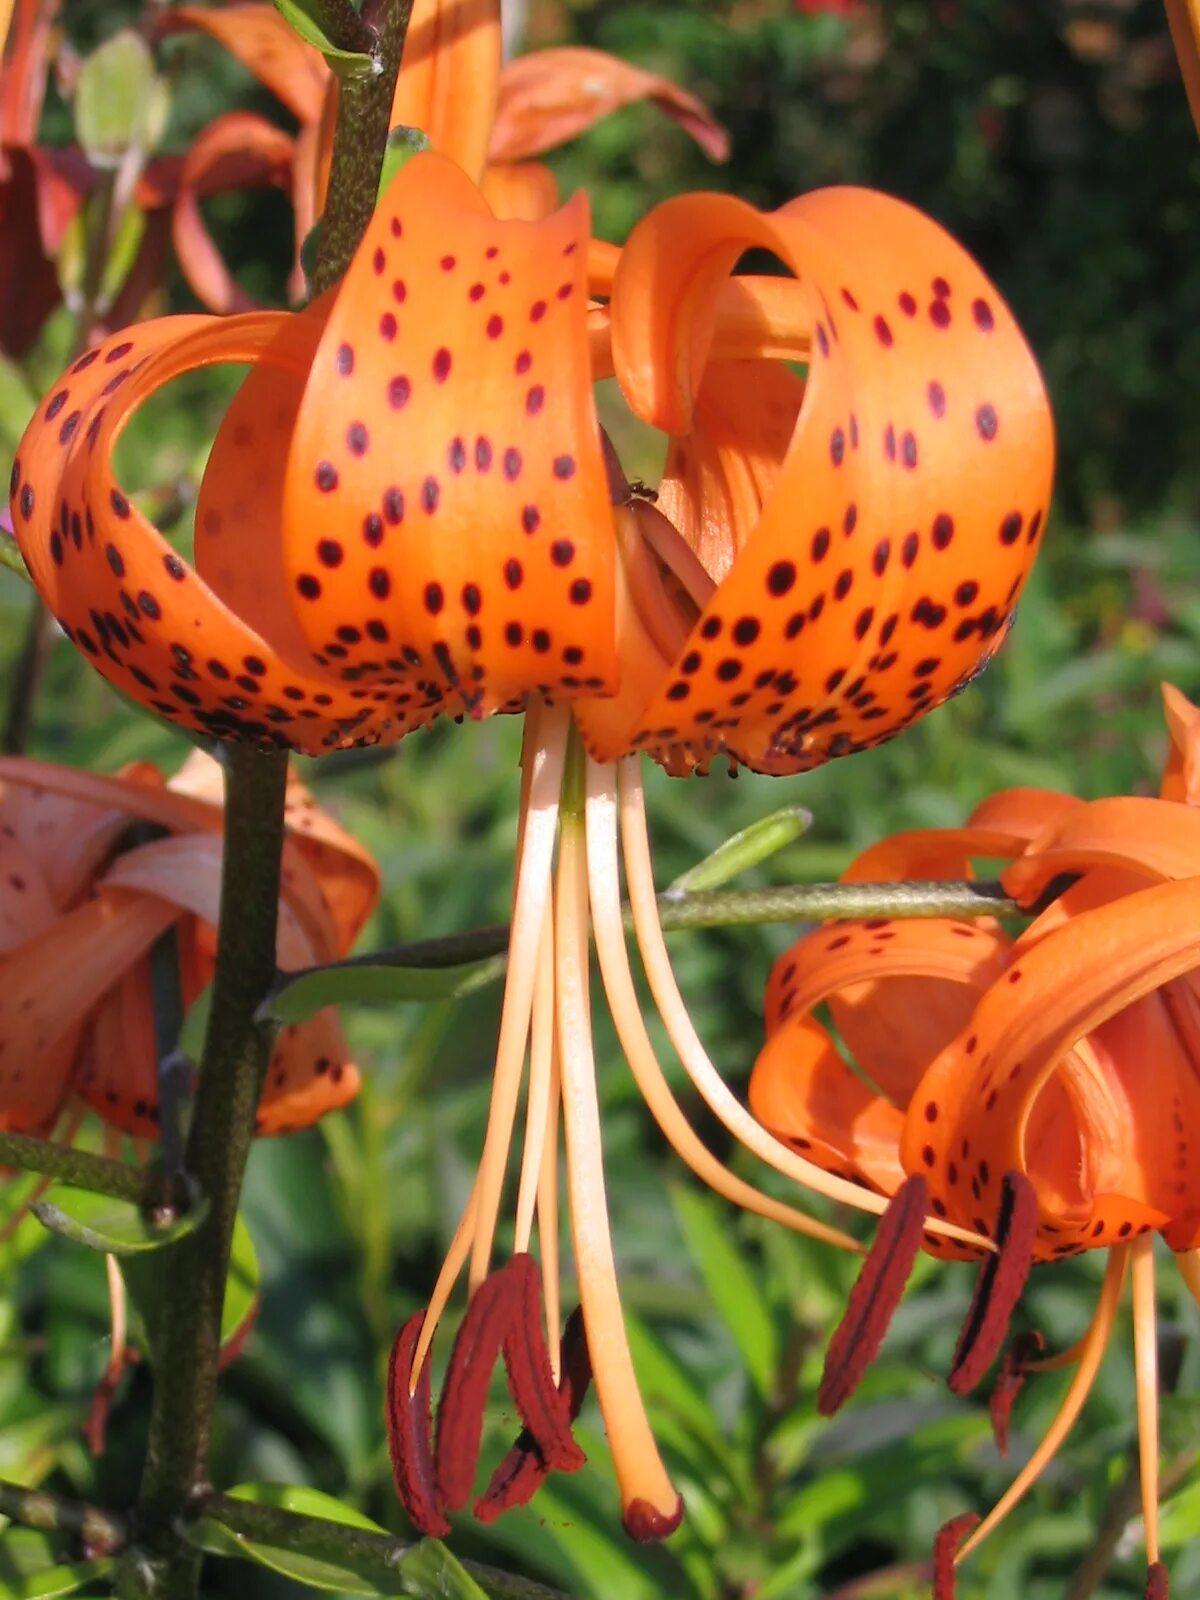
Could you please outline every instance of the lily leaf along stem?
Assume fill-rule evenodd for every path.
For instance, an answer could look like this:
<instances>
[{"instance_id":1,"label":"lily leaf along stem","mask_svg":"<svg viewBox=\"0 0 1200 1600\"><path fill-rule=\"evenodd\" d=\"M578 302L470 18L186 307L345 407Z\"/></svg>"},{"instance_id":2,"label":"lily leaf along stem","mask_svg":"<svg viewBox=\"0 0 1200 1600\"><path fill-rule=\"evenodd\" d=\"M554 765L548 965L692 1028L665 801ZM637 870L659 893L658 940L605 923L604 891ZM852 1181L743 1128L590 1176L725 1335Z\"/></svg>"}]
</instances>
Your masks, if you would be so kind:
<instances>
[{"instance_id":1,"label":"lily leaf along stem","mask_svg":"<svg viewBox=\"0 0 1200 1600\"><path fill-rule=\"evenodd\" d=\"M932 880L928 882L867 883L823 883L748 890L666 891L658 897L659 918L664 931L694 930L773 923L817 922L835 918L861 919L882 916L897 918L943 917L962 918L1027 914L1025 909L1009 898L999 883L968 880ZM462 933L416 941L317 967L280 974L263 1010L269 1016L273 1002L292 984L314 973L385 966L429 970L463 966L505 952L509 943L508 924L491 924ZM627 930L633 927L627 906L623 914Z\"/></svg>"},{"instance_id":2,"label":"lily leaf along stem","mask_svg":"<svg viewBox=\"0 0 1200 1600\"><path fill-rule=\"evenodd\" d=\"M431 1541L416 1543L398 1540L383 1534L225 1495L211 1494L197 1502L190 1516L214 1518L227 1530L246 1539L332 1563L351 1563L357 1572L394 1584L398 1576L403 1581L405 1564L422 1558ZM533 1581L469 1560L459 1563L492 1600L569 1600L562 1592Z\"/></svg>"},{"instance_id":3,"label":"lily leaf along stem","mask_svg":"<svg viewBox=\"0 0 1200 1600\"><path fill-rule=\"evenodd\" d=\"M191 1185L170 1180L158 1171L148 1170L18 1133L0 1131L0 1166L40 1173L62 1181L74 1187L132 1202L155 1214L174 1217L184 1212L195 1199Z\"/></svg>"},{"instance_id":4,"label":"lily leaf along stem","mask_svg":"<svg viewBox=\"0 0 1200 1600\"><path fill-rule=\"evenodd\" d=\"M130 1600L190 1600L197 1594L201 1557L180 1535L177 1519L206 1486L217 1377L221 1314L232 1233L258 1102L272 1046L273 1029L257 1019L262 1002L274 982L287 754L232 744L228 752L223 875L213 999L186 1155L187 1170L211 1202L210 1215L194 1233L160 1254L161 1308L150 1432L136 1519L141 1549L127 1560L120 1575L121 1593ZM319 293L345 270L374 206L411 0L383 0L378 31L379 73L344 84L315 287Z\"/></svg>"}]
</instances>

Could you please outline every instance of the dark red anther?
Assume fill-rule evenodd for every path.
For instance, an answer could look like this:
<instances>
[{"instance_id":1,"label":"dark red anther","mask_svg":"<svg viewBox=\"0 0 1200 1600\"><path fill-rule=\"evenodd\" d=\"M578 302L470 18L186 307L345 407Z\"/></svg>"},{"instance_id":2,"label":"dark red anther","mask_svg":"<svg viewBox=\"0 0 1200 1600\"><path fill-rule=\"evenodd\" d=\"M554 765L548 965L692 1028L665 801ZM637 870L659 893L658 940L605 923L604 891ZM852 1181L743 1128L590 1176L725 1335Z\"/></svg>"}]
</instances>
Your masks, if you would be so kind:
<instances>
[{"instance_id":1,"label":"dark red anther","mask_svg":"<svg viewBox=\"0 0 1200 1600\"><path fill-rule=\"evenodd\" d=\"M518 1295L504 1339L503 1350L510 1390L522 1419L550 1470L573 1472L583 1465L586 1458L571 1434L572 1417L554 1381L543 1327L540 1276L532 1257L524 1253L514 1256L505 1269L516 1286Z\"/></svg>"},{"instance_id":2,"label":"dark red anther","mask_svg":"<svg viewBox=\"0 0 1200 1600\"><path fill-rule=\"evenodd\" d=\"M1145 1600L1169 1600L1169 1590L1167 1570L1161 1561L1156 1561L1149 1567L1145 1592Z\"/></svg>"},{"instance_id":3,"label":"dark red anther","mask_svg":"<svg viewBox=\"0 0 1200 1600\"><path fill-rule=\"evenodd\" d=\"M1037 1193L1029 1178L1013 1170L1003 1175L995 1238L997 1253L987 1255L980 1267L972 1300L956 1349L948 1381L951 1391L962 1396L975 1387L998 1354L1033 1261L1033 1251L1038 1225Z\"/></svg>"},{"instance_id":4,"label":"dark red anther","mask_svg":"<svg viewBox=\"0 0 1200 1600\"><path fill-rule=\"evenodd\" d=\"M432 1445L430 1361L426 1358L415 1391L409 1394L413 1360L424 1321L424 1312L417 1312L402 1326L391 1351L387 1383L387 1425L389 1446L397 1492L414 1525L427 1536L444 1537L451 1529L440 1507L435 1481Z\"/></svg>"},{"instance_id":5,"label":"dark red anther","mask_svg":"<svg viewBox=\"0 0 1200 1600\"><path fill-rule=\"evenodd\" d=\"M675 1506L670 1513L663 1513L644 1499L635 1499L625 1508L622 1520L626 1532L635 1542L642 1543L657 1542L669 1537L680 1525L683 1515L683 1500L677 1497Z\"/></svg>"},{"instance_id":6,"label":"dark red anther","mask_svg":"<svg viewBox=\"0 0 1200 1600\"><path fill-rule=\"evenodd\" d=\"M875 1357L906 1286L920 1243L929 1201L928 1184L922 1175L907 1177L888 1205L847 1303L846 1312L829 1342L818 1398L818 1410L824 1415L832 1415L848 1400Z\"/></svg>"},{"instance_id":7,"label":"dark red anther","mask_svg":"<svg viewBox=\"0 0 1200 1600\"><path fill-rule=\"evenodd\" d=\"M935 1538L933 1568L933 1600L955 1600L956 1593L955 1574L955 1557L960 1546L969 1533L979 1524L980 1517L974 1512L962 1514L946 1523L939 1531Z\"/></svg>"},{"instance_id":8,"label":"dark red anther","mask_svg":"<svg viewBox=\"0 0 1200 1600\"><path fill-rule=\"evenodd\" d=\"M1001 1456L1006 1456L1009 1442L1009 1424L1013 1405L1024 1384L1027 1366L1043 1352L1045 1345L1042 1335L1034 1329L1017 1335L1011 1342L1002 1364L989 1403L990 1416L996 1445Z\"/></svg>"},{"instance_id":9,"label":"dark red anther","mask_svg":"<svg viewBox=\"0 0 1200 1600\"><path fill-rule=\"evenodd\" d=\"M527 1504L551 1470L530 1430L526 1428L495 1470L486 1490L474 1507L476 1518L484 1524L494 1522L504 1511ZM571 1422L577 1418L592 1377L581 1310L577 1307L566 1321L561 1350L561 1373L558 1388ZM580 1466L584 1458L580 1451Z\"/></svg>"},{"instance_id":10,"label":"dark red anther","mask_svg":"<svg viewBox=\"0 0 1200 1600\"><path fill-rule=\"evenodd\" d=\"M439 1504L446 1510L458 1510L466 1503L471 1491L481 1443L484 1416L491 1377L511 1321L517 1310L519 1283L505 1267L494 1272L476 1289L464 1316L453 1347L442 1390L436 1430L436 1481Z\"/></svg>"}]
</instances>

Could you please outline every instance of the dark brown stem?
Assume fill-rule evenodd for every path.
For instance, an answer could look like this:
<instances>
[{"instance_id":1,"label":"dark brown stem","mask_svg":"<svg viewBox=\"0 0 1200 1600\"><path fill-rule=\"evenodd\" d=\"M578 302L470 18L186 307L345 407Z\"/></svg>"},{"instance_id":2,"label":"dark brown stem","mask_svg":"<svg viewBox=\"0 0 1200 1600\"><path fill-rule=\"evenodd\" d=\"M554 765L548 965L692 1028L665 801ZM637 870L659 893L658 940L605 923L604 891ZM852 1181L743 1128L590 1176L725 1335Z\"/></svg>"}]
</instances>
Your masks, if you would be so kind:
<instances>
[{"instance_id":1,"label":"dark brown stem","mask_svg":"<svg viewBox=\"0 0 1200 1600\"><path fill-rule=\"evenodd\" d=\"M124 1520L89 1504L75 1501L7 1482L0 1482L0 1514L21 1525L45 1532L61 1532L80 1538L94 1555L114 1554L123 1547L128 1537L128 1528Z\"/></svg>"},{"instance_id":2,"label":"dark brown stem","mask_svg":"<svg viewBox=\"0 0 1200 1600\"><path fill-rule=\"evenodd\" d=\"M412 0L382 0L374 53L380 70L375 76L348 77L340 86L340 109L331 162L329 200L323 219L313 285L315 295L339 281L369 223L375 204L388 132L394 88L412 8Z\"/></svg>"},{"instance_id":3,"label":"dark brown stem","mask_svg":"<svg viewBox=\"0 0 1200 1600\"><path fill-rule=\"evenodd\" d=\"M287 755L235 744L228 752L221 909L211 1010L186 1157L187 1169L211 1203L208 1217L193 1233L160 1253L161 1312L155 1344L156 1382L137 1523L147 1559L128 1564L124 1593L156 1600L188 1600L196 1591L200 1556L177 1535L173 1522L190 1500L205 1488L217 1381L221 1318L232 1233L261 1090L271 1052L272 1032L254 1019L274 976Z\"/></svg>"},{"instance_id":4,"label":"dark brown stem","mask_svg":"<svg viewBox=\"0 0 1200 1600\"><path fill-rule=\"evenodd\" d=\"M376 36L359 15L349 0L308 0L307 11L331 45L341 50L371 54L376 42Z\"/></svg>"}]
</instances>

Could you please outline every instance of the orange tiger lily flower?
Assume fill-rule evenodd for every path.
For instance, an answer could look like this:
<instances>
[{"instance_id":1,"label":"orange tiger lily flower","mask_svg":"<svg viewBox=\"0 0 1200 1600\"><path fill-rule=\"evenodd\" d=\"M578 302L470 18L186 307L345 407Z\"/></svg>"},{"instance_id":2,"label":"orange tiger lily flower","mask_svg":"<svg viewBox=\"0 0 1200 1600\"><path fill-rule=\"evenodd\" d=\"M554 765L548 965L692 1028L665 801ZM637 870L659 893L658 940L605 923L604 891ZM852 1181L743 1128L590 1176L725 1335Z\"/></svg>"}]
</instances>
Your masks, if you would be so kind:
<instances>
[{"instance_id":1,"label":"orange tiger lily flower","mask_svg":"<svg viewBox=\"0 0 1200 1600\"><path fill-rule=\"evenodd\" d=\"M1036 367L1013 321L975 264L927 218L885 197L849 189L810 196L769 217L715 195L663 208L637 229L622 257L590 241L584 197L535 223L498 220L457 165L432 152L412 159L394 179L342 284L302 313L149 323L77 362L45 402L21 449L11 497L19 540L50 607L102 674L186 727L311 750L396 738L438 715L525 710L524 781L509 966L487 1134L475 1187L427 1310L403 1329L393 1354L388 1417L398 1488L415 1522L434 1533L470 1498L488 1371L502 1348L527 1432L475 1507L486 1518L529 1498L547 1471L580 1464L569 1426L593 1368L628 1529L639 1539L670 1533L682 1510L646 1421L625 1337L606 1207L587 982L588 917L622 1047L655 1119L685 1162L723 1195L763 1215L853 1248L853 1242L733 1175L699 1140L666 1082L638 1005L620 918L617 816L639 946L658 1010L694 1084L723 1125L767 1163L839 1200L882 1213L887 1201L801 1157L762 1129L727 1087L691 1026L658 925L637 751L682 774L726 758L769 773L798 772L891 735L961 686L997 644L1035 553L1050 484L1052 427ZM112 475L112 446L133 409L188 365L247 358L257 363L222 423L199 496L194 571L146 522ZM682 527L631 491L600 444L591 380L611 370L640 416L675 434ZM559 1343L557 1155L560 1113L582 1313ZM429 1418L430 1341L464 1268L472 1300L447 1373L435 1443ZM528 1077L512 1261L491 1267L524 1078ZM730 369L784 403L729 418L714 387ZM769 247L798 275L794 281L727 277L751 245ZM807 389L776 367L802 348L812 348ZM541 1243L541 1287L529 1254L535 1226ZM612 292L608 308L588 307L588 288ZM949 1221L931 1224L952 1237L977 1237Z\"/></svg>"},{"instance_id":2,"label":"orange tiger lily flower","mask_svg":"<svg viewBox=\"0 0 1200 1600\"><path fill-rule=\"evenodd\" d=\"M547 167L527 159L574 138L614 110L649 99L683 127L715 162L726 159L729 145L724 131L696 98L660 77L599 51L577 48L544 49L502 66L499 0L415 0L391 114L391 125L417 128L478 183L498 215L532 220L550 213L558 203L558 185ZM173 223L177 253L192 289L205 305L218 312L247 310L253 302L231 277L200 217L199 197L243 181L285 185L295 208L296 263L289 288L293 300L304 294L299 252L325 202L339 87L317 50L299 39L273 6L252 1L218 8L183 3L163 13L158 31L202 30L228 50L293 114L300 126L295 138L249 112L226 113L201 132L182 162L155 169L172 174L177 193ZM241 179L230 163L237 156L242 162Z\"/></svg>"},{"instance_id":3,"label":"orange tiger lily flower","mask_svg":"<svg viewBox=\"0 0 1200 1600\"><path fill-rule=\"evenodd\" d=\"M73 1092L115 1130L152 1139L158 1131L158 1063L149 951L169 931L176 942L181 1003L189 1006L212 979L220 879L222 802L217 764L196 752L169 785L145 762L111 778L23 758L0 758L0 1127L46 1133ZM345 955L378 897L378 874L370 857L313 802L310 793L294 779L289 783L279 942L279 963L288 970ZM259 1132L275 1133L306 1125L354 1097L359 1079L333 1011L284 1030L278 1039L260 1109ZM141 825L159 836L130 842L130 830Z\"/></svg>"},{"instance_id":4,"label":"orange tiger lily flower","mask_svg":"<svg viewBox=\"0 0 1200 1600\"><path fill-rule=\"evenodd\" d=\"M1171 748L1159 798L1115 798L1087 803L1042 791L1009 791L984 804L965 829L903 836L861 856L851 876L964 875L972 856L1010 858L1001 881L1021 904L1032 905L1058 881L1071 884L1017 939L990 923L876 921L830 925L802 939L777 965L767 992L768 1040L751 1077L751 1107L763 1124L814 1160L895 1199L828 1359L820 1400L827 1411L844 1402L875 1353L917 1247L963 1254L961 1246L921 1232L927 1214L972 1228L999 1247L984 1268L950 1378L957 1393L974 1386L995 1357L1029 1265L1099 1248L1110 1262L1093 1321L1083 1338L1060 1357L1018 1348L1002 1372L994 1404L1001 1436L1021 1373L1071 1365L1073 1377L1052 1427L993 1512L954 1553L966 1529L956 1521L940 1541L936 1595L952 1596L954 1568L1022 1498L1056 1452L1087 1398L1114 1322L1126 1273L1132 1276L1142 1487L1151 1600L1168 1593L1158 1545L1158 1468L1153 1233L1163 1234L1192 1293L1200 1293L1200 1191L1188 1133L1200 1116L1200 809L1193 780L1200 754L1200 712L1169 686L1164 690ZM811 1013L821 999L871 1087L851 1072Z\"/></svg>"}]
</instances>

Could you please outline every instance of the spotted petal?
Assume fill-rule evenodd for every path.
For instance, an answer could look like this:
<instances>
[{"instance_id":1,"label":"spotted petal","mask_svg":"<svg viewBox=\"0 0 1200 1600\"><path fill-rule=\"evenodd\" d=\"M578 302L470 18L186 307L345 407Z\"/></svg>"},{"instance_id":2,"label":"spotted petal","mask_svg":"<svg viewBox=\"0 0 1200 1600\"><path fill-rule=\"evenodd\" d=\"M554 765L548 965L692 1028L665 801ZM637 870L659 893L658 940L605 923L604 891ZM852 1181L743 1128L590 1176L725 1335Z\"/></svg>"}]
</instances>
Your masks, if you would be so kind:
<instances>
[{"instance_id":1,"label":"spotted petal","mask_svg":"<svg viewBox=\"0 0 1200 1600\"><path fill-rule=\"evenodd\" d=\"M373 687L416 682L422 706L485 714L535 691L565 695L611 690L617 673L612 628L614 566L611 513L591 395L587 348L587 208L582 196L540 223L496 222L477 191L446 158L426 153L402 168L379 208L330 311L292 429L281 512L284 566L312 663L344 683ZM247 440L243 473L256 472L263 452Z\"/></svg>"},{"instance_id":2,"label":"spotted petal","mask_svg":"<svg viewBox=\"0 0 1200 1600\"><path fill-rule=\"evenodd\" d=\"M645 673L623 727L599 726L589 706L580 712L595 753L606 758L634 745L651 747L677 767L703 763L723 748L748 766L771 772L797 771L888 737L963 686L1000 643L1040 538L1050 485L1053 445L1049 410L1038 370L1009 312L974 262L930 220L901 203L861 189L834 189L811 194L767 216L729 197L691 196L667 202L636 228L622 255L611 300L615 371L635 412L678 439L691 433L717 328L721 286L745 249L769 249L797 276L796 300L813 343L806 393L777 483L758 521L672 661L658 660L637 642L637 608L626 608L622 658L639 652Z\"/></svg>"}]
</instances>

